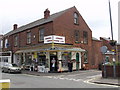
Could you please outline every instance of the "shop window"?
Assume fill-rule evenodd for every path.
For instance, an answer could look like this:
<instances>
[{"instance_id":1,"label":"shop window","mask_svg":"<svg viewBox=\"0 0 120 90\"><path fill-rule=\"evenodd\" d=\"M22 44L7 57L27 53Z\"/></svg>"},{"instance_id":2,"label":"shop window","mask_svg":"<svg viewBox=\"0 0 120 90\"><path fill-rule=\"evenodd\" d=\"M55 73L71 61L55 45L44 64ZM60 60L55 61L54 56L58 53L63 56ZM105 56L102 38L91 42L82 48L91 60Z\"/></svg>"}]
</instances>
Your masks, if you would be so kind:
<instances>
[{"instance_id":1,"label":"shop window","mask_svg":"<svg viewBox=\"0 0 120 90\"><path fill-rule=\"evenodd\" d=\"M65 67L67 68L68 66L68 60L71 60L71 53L67 52L64 52L62 55L62 67L66 68Z\"/></svg>"},{"instance_id":2,"label":"shop window","mask_svg":"<svg viewBox=\"0 0 120 90\"><path fill-rule=\"evenodd\" d=\"M75 30L75 43L79 43L80 35L80 34L79 30Z\"/></svg>"},{"instance_id":3,"label":"shop window","mask_svg":"<svg viewBox=\"0 0 120 90\"><path fill-rule=\"evenodd\" d=\"M62 67L68 67L67 56L62 55Z\"/></svg>"},{"instance_id":4,"label":"shop window","mask_svg":"<svg viewBox=\"0 0 120 90\"><path fill-rule=\"evenodd\" d=\"M26 63L28 64L28 65L32 63L32 56L28 54L27 57Z\"/></svg>"},{"instance_id":5,"label":"shop window","mask_svg":"<svg viewBox=\"0 0 120 90\"><path fill-rule=\"evenodd\" d=\"M14 46L18 46L18 36L15 36L14 39Z\"/></svg>"},{"instance_id":6,"label":"shop window","mask_svg":"<svg viewBox=\"0 0 120 90\"><path fill-rule=\"evenodd\" d=\"M43 28L39 30L39 41L44 41L44 29Z\"/></svg>"},{"instance_id":7,"label":"shop window","mask_svg":"<svg viewBox=\"0 0 120 90\"><path fill-rule=\"evenodd\" d=\"M4 62L8 62L8 57L3 57L2 60Z\"/></svg>"},{"instance_id":8,"label":"shop window","mask_svg":"<svg viewBox=\"0 0 120 90\"><path fill-rule=\"evenodd\" d=\"M43 52L39 52L38 54L37 52L38 59L37 57L38 65L48 67L48 59L46 59L46 57Z\"/></svg>"},{"instance_id":9,"label":"shop window","mask_svg":"<svg viewBox=\"0 0 120 90\"><path fill-rule=\"evenodd\" d=\"M78 14L76 13L74 13L74 24L78 24Z\"/></svg>"},{"instance_id":10,"label":"shop window","mask_svg":"<svg viewBox=\"0 0 120 90\"><path fill-rule=\"evenodd\" d=\"M88 63L88 52L85 52L84 55L84 63Z\"/></svg>"},{"instance_id":11,"label":"shop window","mask_svg":"<svg viewBox=\"0 0 120 90\"><path fill-rule=\"evenodd\" d=\"M27 44L30 44L31 42L31 32L27 32Z\"/></svg>"},{"instance_id":12,"label":"shop window","mask_svg":"<svg viewBox=\"0 0 120 90\"><path fill-rule=\"evenodd\" d=\"M83 33L84 44L87 44L88 42L88 34L85 30Z\"/></svg>"}]
</instances>

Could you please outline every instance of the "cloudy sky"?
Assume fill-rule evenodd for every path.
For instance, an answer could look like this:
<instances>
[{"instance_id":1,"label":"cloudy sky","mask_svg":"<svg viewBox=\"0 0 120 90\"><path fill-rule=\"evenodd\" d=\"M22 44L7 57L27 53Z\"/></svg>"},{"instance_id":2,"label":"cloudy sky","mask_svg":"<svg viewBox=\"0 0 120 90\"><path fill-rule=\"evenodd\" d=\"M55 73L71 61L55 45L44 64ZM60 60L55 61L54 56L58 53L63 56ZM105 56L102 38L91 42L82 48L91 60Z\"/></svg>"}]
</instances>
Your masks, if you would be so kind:
<instances>
[{"instance_id":1,"label":"cloudy sky","mask_svg":"<svg viewBox=\"0 0 120 90\"><path fill-rule=\"evenodd\" d=\"M43 13L46 8L48 8L49 9L51 14L64 10L71 7L76 6L76 7L88 25L91 29L93 33L93 37L95 37L99 39L99 37L111 37L109 13L109 7L108 0L0 0L0 34L4 34L12 30L13 26L13 24L18 24L18 27L29 23L39 19L42 18L43 18L44 14ZM112 14L113 25L114 39L118 40L118 3L120 0L110 0L111 4L111 8Z\"/></svg>"}]
</instances>

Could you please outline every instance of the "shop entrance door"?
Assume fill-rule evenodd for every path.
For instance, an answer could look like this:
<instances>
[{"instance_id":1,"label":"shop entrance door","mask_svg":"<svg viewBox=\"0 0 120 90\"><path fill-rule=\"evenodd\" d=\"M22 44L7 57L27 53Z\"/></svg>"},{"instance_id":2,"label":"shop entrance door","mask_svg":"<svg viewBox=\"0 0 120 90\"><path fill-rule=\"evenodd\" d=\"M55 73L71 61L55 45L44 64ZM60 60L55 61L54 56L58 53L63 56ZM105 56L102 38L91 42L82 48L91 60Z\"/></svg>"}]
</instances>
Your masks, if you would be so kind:
<instances>
[{"instance_id":1,"label":"shop entrance door","mask_svg":"<svg viewBox=\"0 0 120 90\"><path fill-rule=\"evenodd\" d=\"M76 70L79 70L79 53L76 53Z\"/></svg>"},{"instance_id":2,"label":"shop entrance door","mask_svg":"<svg viewBox=\"0 0 120 90\"><path fill-rule=\"evenodd\" d=\"M58 67L57 66L57 54L53 55L55 54L50 54L50 71L53 72L57 72ZM55 66L53 68L53 58L55 62ZM54 70L53 71L53 69L54 69Z\"/></svg>"}]
</instances>

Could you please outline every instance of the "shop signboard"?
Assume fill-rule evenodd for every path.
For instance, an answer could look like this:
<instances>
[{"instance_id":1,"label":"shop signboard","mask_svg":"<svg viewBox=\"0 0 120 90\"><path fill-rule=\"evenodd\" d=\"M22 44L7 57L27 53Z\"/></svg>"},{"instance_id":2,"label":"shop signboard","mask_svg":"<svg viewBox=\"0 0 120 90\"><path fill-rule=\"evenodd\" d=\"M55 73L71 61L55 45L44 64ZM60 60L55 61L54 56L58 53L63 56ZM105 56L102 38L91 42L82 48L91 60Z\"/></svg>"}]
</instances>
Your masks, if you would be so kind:
<instances>
[{"instance_id":1,"label":"shop signboard","mask_svg":"<svg viewBox=\"0 0 120 90\"><path fill-rule=\"evenodd\" d=\"M45 36L44 39L44 43L65 43L65 37L63 36L51 35L49 36Z\"/></svg>"}]
</instances>

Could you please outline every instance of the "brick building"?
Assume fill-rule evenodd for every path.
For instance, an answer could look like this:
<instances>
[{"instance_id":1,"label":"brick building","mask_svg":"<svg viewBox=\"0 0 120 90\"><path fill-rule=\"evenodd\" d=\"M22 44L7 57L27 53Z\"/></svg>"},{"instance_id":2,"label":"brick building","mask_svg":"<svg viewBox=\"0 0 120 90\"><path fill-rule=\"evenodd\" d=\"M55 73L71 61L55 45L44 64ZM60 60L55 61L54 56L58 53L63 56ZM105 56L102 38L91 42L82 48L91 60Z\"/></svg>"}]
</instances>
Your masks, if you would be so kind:
<instances>
[{"instance_id":1,"label":"brick building","mask_svg":"<svg viewBox=\"0 0 120 90\"><path fill-rule=\"evenodd\" d=\"M119 57L119 51L120 53L119 48L120 46L117 42L115 46L112 46L108 43L110 43L110 38L100 37L100 39L102 42L102 46L107 46L108 49L104 56L108 62L113 62L113 58L115 58L116 61L120 60Z\"/></svg>"},{"instance_id":2,"label":"brick building","mask_svg":"<svg viewBox=\"0 0 120 90\"><path fill-rule=\"evenodd\" d=\"M47 8L44 12L44 18L38 20L30 23L26 25L19 27L15 23L13 26L13 30L8 33L4 35L3 42L4 43L3 47L3 51L11 51L12 53L12 62L17 64L20 65L24 64L28 66L42 65L46 66L48 69L48 71L52 71L52 61L53 57L56 61L55 62L55 71L64 71L68 70L68 64L69 60L72 60L73 64L73 70L86 69L97 68L99 63L102 62L102 55L100 52L100 47L103 45L101 40L98 40L94 38L92 38L92 32L85 21L80 14L76 7L72 7L66 10L50 15L50 12ZM65 37L65 43L44 43L44 37L47 36L61 36Z\"/></svg>"},{"instance_id":3,"label":"brick building","mask_svg":"<svg viewBox=\"0 0 120 90\"><path fill-rule=\"evenodd\" d=\"M117 44L117 55L119 62L120 60L120 44Z\"/></svg>"},{"instance_id":4,"label":"brick building","mask_svg":"<svg viewBox=\"0 0 120 90\"><path fill-rule=\"evenodd\" d=\"M3 43L3 39L2 41L3 35L0 35L0 51L2 51Z\"/></svg>"}]
</instances>

